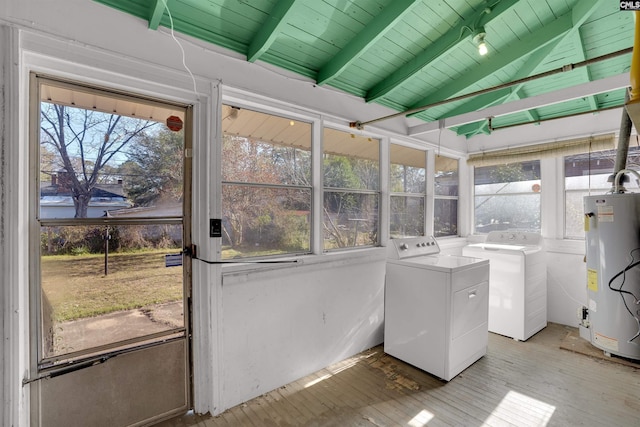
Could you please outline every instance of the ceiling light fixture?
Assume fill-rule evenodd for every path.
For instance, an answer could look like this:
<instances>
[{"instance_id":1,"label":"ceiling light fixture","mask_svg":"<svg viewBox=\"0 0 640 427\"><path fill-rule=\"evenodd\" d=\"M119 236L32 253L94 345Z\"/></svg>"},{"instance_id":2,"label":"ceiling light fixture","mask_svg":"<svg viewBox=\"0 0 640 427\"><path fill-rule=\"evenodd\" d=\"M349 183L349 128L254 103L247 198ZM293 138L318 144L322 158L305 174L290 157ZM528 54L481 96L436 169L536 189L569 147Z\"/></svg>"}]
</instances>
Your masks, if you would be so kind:
<instances>
[{"instance_id":1,"label":"ceiling light fixture","mask_svg":"<svg viewBox=\"0 0 640 427\"><path fill-rule=\"evenodd\" d=\"M474 44L478 47L478 52L482 57L488 53L488 49L485 41L486 33L484 27L481 26L476 29L473 34L473 40Z\"/></svg>"}]
</instances>

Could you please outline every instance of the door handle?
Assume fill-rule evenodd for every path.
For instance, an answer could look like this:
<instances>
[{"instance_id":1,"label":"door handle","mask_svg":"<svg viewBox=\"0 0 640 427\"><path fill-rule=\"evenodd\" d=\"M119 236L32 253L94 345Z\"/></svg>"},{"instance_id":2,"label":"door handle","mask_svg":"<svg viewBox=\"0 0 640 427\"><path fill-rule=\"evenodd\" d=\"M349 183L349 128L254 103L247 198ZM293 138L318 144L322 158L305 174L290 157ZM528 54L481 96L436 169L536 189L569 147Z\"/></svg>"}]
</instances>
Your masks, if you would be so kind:
<instances>
[{"instance_id":1,"label":"door handle","mask_svg":"<svg viewBox=\"0 0 640 427\"><path fill-rule=\"evenodd\" d=\"M477 289L472 290L468 291L468 298L471 299L476 297L477 295Z\"/></svg>"}]
</instances>

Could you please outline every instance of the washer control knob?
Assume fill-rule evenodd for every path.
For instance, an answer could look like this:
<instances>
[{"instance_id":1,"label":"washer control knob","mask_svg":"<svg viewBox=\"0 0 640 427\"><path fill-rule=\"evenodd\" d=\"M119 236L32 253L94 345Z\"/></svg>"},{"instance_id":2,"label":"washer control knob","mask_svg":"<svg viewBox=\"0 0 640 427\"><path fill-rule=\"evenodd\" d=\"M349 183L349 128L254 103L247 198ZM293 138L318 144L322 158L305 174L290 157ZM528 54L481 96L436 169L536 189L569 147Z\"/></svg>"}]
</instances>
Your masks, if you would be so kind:
<instances>
[{"instance_id":1,"label":"washer control knob","mask_svg":"<svg viewBox=\"0 0 640 427\"><path fill-rule=\"evenodd\" d=\"M409 248L409 246L405 243L402 244L398 247L402 250L408 250Z\"/></svg>"}]
</instances>

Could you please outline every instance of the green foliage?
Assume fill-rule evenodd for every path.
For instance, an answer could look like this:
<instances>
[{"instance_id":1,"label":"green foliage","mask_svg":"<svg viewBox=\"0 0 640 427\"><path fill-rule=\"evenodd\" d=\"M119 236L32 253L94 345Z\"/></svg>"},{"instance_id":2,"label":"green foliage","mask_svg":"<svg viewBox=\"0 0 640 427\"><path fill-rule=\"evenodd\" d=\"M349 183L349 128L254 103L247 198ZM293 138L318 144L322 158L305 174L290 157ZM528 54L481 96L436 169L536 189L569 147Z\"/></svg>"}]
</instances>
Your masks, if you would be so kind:
<instances>
[{"instance_id":1,"label":"green foliage","mask_svg":"<svg viewBox=\"0 0 640 427\"><path fill-rule=\"evenodd\" d=\"M43 254L52 255L81 255L105 253L105 238L108 232L109 253L132 252L160 248L181 248L181 235L176 229L180 226L160 225L132 225L118 227L92 226L78 226L44 227L41 232L41 249Z\"/></svg>"},{"instance_id":2,"label":"green foliage","mask_svg":"<svg viewBox=\"0 0 640 427\"><path fill-rule=\"evenodd\" d=\"M309 227L306 216L294 215L282 217L280 227L287 232L283 233L281 241L283 247L287 249L288 252L301 251L308 251L310 242Z\"/></svg>"},{"instance_id":3,"label":"green foliage","mask_svg":"<svg viewBox=\"0 0 640 427\"><path fill-rule=\"evenodd\" d=\"M88 255L90 252L88 248L84 246L77 246L79 247L75 247L71 248L70 253L72 255L77 256Z\"/></svg>"},{"instance_id":4,"label":"green foliage","mask_svg":"<svg viewBox=\"0 0 640 427\"><path fill-rule=\"evenodd\" d=\"M360 181L354 170L354 160L343 156L326 156L324 160L324 186L328 188L359 188Z\"/></svg>"},{"instance_id":5,"label":"green foliage","mask_svg":"<svg viewBox=\"0 0 640 427\"><path fill-rule=\"evenodd\" d=\"M523 181L540 179L539 168L527 168L530 163L510 163L508 164L500 165L493 167L489 167L491 180L495 183Z\"/></svg>"},{"instance_id":6,"label":"green foliage","mask_svg":"<svg viewBox=\"0 0 640 427\"><path fill-rule=\"evenodd\" d=\"M181 201L183 191L183 131L177 132L171 131L165 128L154 134L145 133L130 148L128 154L129 160L120 166L120 173L128 178L125 181L125 190L127 195L133 202L135 206L149 206L165 201Z\"/></svg>"}]
</instances>

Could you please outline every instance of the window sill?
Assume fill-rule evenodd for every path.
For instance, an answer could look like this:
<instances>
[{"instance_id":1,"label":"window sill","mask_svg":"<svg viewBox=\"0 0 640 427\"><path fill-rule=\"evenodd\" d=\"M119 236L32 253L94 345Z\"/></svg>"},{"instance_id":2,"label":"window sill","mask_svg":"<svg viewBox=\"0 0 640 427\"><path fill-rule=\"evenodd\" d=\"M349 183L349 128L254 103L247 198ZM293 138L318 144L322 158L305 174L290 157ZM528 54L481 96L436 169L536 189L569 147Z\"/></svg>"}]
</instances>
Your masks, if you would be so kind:
<instances>
[{"instance_id":1,"label":"window sill","mask_svg":"<svg viewBox=\"0 0 640 427\"><path fill-rule=\"evenodd\" d=\"M374 262L386 260L387 252L386 247L376 247L372 248L358 249L325 253L318 255L305 255L279 258L278 261L290 261L292 262L274 263L262 263L258 260L254 263L244 263L224 264L222 267L222 276L228 277L273 271L278 272L286 269L299 268L311 269L318 268L326 269L349 264Z\"/></svg>"}]
</instances>

